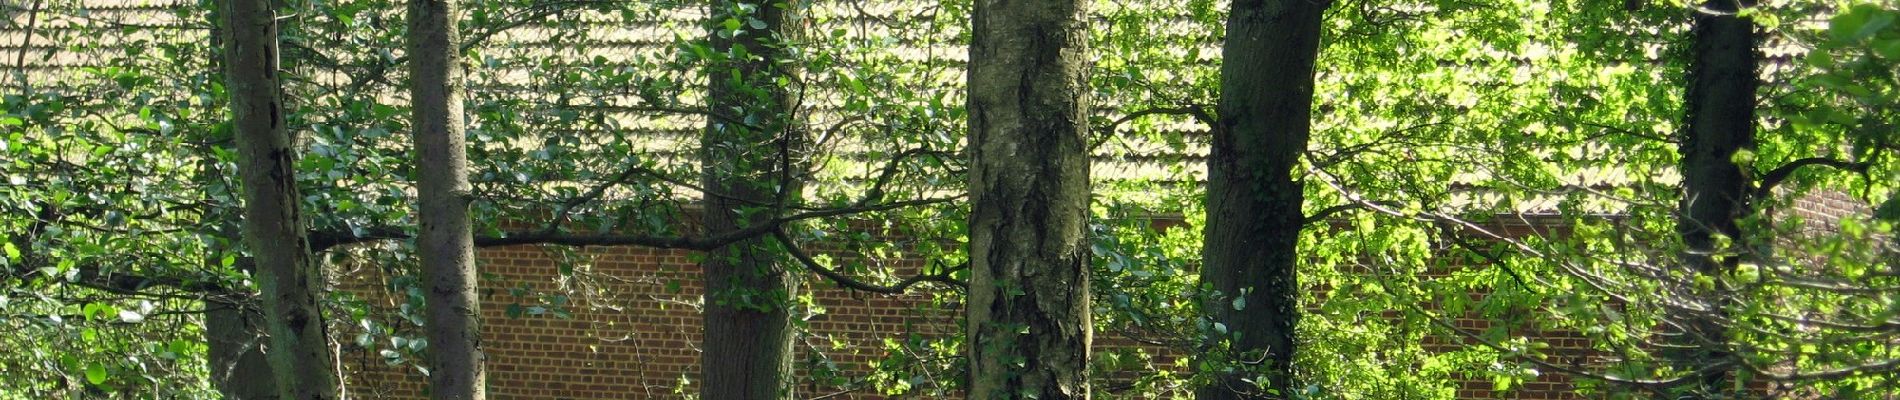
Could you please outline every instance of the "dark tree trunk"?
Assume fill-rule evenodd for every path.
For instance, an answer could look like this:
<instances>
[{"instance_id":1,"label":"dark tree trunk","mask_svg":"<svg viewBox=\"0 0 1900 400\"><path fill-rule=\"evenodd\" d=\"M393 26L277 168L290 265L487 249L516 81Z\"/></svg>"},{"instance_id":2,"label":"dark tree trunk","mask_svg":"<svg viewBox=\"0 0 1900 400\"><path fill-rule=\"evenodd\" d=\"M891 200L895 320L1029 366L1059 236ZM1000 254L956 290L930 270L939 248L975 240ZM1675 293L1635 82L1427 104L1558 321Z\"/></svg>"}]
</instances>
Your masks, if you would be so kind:
<instances>
[{"instance_id":1,"label":"dark tree trunk","mask_svg":"<svg viewBox=\"0 0 1900 400\"><path fill-rule=\"evenodd\" d=\"M256 307L257 299L247 294L232 293L223 295L216 301L208 301L204 327L208 348L207 362L212 384L226 400L265 400L278 398L277 386L263 349L267 336L263 335L264 321L262 313Z\"/></svg>"},{"instance_id":2,"label":"dark tree trunk","mask_svg":"<svg viewBox=\"0 0 1900 400\"><path fill-rule=\"evenodd\" d=\"M1299 0L1237 0L1232 4L1224 46L1218 119L1208 164L1207 218L1201 279L1205 292L1203 313L1226 330L1210 332L1207 345L1216 350L1202 355L1203 360L1241 365L1258 362L1256 370L1223 375L1197 390L1198 400L1287 398L1295 388L1292 364L1296 350L1295 329L1299 318L1297 266L1297 245L1303 224L1303 183L1292 177L1310 136L1315 66L1323 14L1331 2ZM1242 380L1263 377L1259 385Z\"/></svg>"},{"instance_id":3,"label":"dark tree trunk","mask_svg":"<svg viewBox=\"0 0 1900 400\"><path fill-rule=\"evenodd\" d=\"M716 235L767 221L801 196L801 159L807 140L795 115L792 90L777 81L795 74L788 66L787 38L794 33L787 22L797 18L796 4L739 0L714 0L710 41L715 53L724 55L739 47L752 58L716 60L710 69L708 104L714 116L709 117L700 152L704 188L704 222L707 233ZM706 292L700 399L711 400L761 400L793 398L792 346L795 333L791 307L799 283L769 237L756 237L709 251L702 265ZM748 21L756 19L763 25L741 24L739 32L721 31L726 18Z\"/></svg>"},{"instance_id":4,"label":"dark tree trunk","mask_svg":"<svg viewBox=\"0 0 1900 400\"><path fill-rule=\"evenodd\" d=\"M1685 95L1686 131L1680 148L1684 189L1678 229L1686 248L1681 260L1698 274L1721 275L1736 266L1744 237L1737 221L1750 211L1752 181L1732 159L1737 152L1754 148L1755 101L1758 82L1755 26L1751 21L1735 16L1736 4L1731 1L1711 1L1706 6L1717 13L1697 13L1693 28L1692 58L1688 67L1688 88ZM1708 312L1677 312L1688 329L1678 343L1694 349L1669 354L1679 369L1694 370L1730 358L1726 329L1717 321L1727 304L1719 278L1713 290L1690 288L1685 291L1712 310ZM1691 391L1697 396L1718 396L1730 387L1728 368L1704 371ZM1717 235L1733 239L1727 247L1720 247Z\"/></svg>"},{"instance_id":5,"label":"dark tree trunk","mask_svg":"<svg viewBox=\"0 0 1900 400\"><path fill-rule=\"evenodd\" d=\"M207 362L212 384L226 400L263 400L280 398L276 380L264 351L269 337L266 333L265 319L259 307L260 299L244 288L239 288L223 293L214 293L206 301L207 311L204 318L204 328L207 341ZM213 214L207 223L219 227L219 235L232 243L241 240L235 210ZM223 258L235 250L219 246L207 253L207 268L214 270L223 269ZM258 272L254 261L248 257L237 256L232 267L254 276Z\"/></svg>"},{"instance_id":6,"label":"dark tree trunk","mask_svg":"<svg viewBox=\"0 0 1900 400\"><path fill-rule=\"evenodd\" d=\"M419 231L415 242L428 289L424 294L427 313L430 397L439 400L479 400L485 398L485 358L481 347L480 312L469 210L471 188L467 175L462 97L463 72L459 62L460 45L455 18L458 6L455 0L408 0L409 23L415 151L420 174L417 182Z\"/></svg>"},{"instance_id":7,"label":"dark tree trunk","mask_svg":"<svg viewBox=\"0 0 1900 400\"><path fill-rule=\"evenodd\" d=\"M1037 398L1045 400L1088 399L1087 363L1090 357L1089 262L1086 238L1090 189L1086 136L1090 94L1085 75L1088 67L1086 0L979 0L975 3L968 79L970 124L970 259L971 269L966 339L971 373L968 397L975 399Z\"/></svg>"},{"instance_id":8,"label":"dark tree trunk","mask_svg":"<svg viewBox=\"0 0 1900 400\"><path fill-rule=\"evenodd\" d=\"M244 205L243 236L256 263L266 325L271 338L267 352L283 399L324 400L339 398L337 365L330 347L318 298L323 284L320 267L313 262L306 237L294 168L296 153L284 120L280 77L277 70L278 42L273 2L266 0L226 0L223 13L225 72L233 116Z\"/></svg>"}]
</instances>

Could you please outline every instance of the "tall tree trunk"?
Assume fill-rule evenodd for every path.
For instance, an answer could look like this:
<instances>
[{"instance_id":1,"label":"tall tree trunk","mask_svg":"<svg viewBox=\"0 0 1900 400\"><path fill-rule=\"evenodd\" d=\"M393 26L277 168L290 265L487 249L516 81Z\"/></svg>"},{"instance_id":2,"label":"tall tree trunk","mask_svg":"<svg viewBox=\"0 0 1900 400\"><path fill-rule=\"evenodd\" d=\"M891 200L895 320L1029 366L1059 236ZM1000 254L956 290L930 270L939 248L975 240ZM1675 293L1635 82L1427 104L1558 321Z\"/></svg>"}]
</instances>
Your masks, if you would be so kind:
<instances>
[{"instance_id":1,"label":"tall tree trunk","mask_svg":"<svg viewBox=\"0 0 1900 400\"><path fill-rule=\"evenodd\" d=\"M472 189L467 176L462 89L464 77L459 58L460 41L456 23L458 8L456 0L408 0L408 31L411 62L414 142L418 169L418 208L419 230L416 243L428 290L423 295L426 304L430 394L433 400L479 400L485 398L485 357L481 348L480 312L469 210Z\"/></svg>"},{"instance_id":2,"label":"tall tree trunk","mask_svg":"<svg viewBox=\"0 0 1900 400\"><path fill-rule=\"evenodd\" d=\"M1048 400L1088 398L1087 364L1090 357L1089 262L1086 235L1090 189L1086 136L1089 106L1086 0L979 0L975 4L968 76L970 127L970 262L972 267L967 322L971 380L968 394L972 399L1033 398Z\"/></svg>"},{"instance_id":3,"label":"tall tree trunk","mask_svg":"<svg viewBox=\"0 0 1900 400\"><path fill-rule=\"evenodd\" d=\"M226 293L220 293L207 301L203 327L207 345L207 362L211 383L226 400L258 400L277 399L278 388L264 350L264 317L259 307L259 299L246 288L234 288ZM202 226L216 226L215 236L222 242L206 253L206 265L211 271L226 268L221 262L229 254L237 260L233 267L253 276L257 273L254 261L235 252L228 246L242 241L236 207L215 200L220 193L211 192L217 188L227 188L219 182L226 173L213 155L213 147L228 150L229 143L207 133L201 140L211 143L202 151L198 181L206 191L204 195L208 204L220 205L205 214ZM209 35L211 46L209 64L213 65L214 80L224 80L221 70L224 66L222 13L214 7L208 14L208 23L213 27Z\"/></svg>"},{"instance_id":4,"label":"tall tree trunk","mask_svg":"<svg viewBox=\"0 0 1900 400\"><path fill-rule=\"evenodd\" d=\"M1737 221L1749 211L1752 181L1732 159L1737 152L1754 149L1754 134L1757 75L1756 33L1753 22L1736 16L1737 5L1734 1L1716 0L1704 5L1714 13L1696 13L1693 29L1692 59L1688 67L1688 88L1685 96L1686 130L1680 149L1684 190L1678 228L1686 249L1681 259L1698 274L1721 275L1737 265L1736 249L1742 248L1743 234ZM1729 358L1726 329L1716 320L1727 303L1719 277L1713 290L1690 289L1712 313L1682 313L1688 329L1680 343L1696 350L1674 352L1671 357L1679 368L1694 370ZM1704 372L1693 391L1696 396L1719 397L1729 385L1727 368ZM1723 248L1716 235L1733 239Z\"/></svg>"},{"instance_id":5,"label":"tall tree trunk","mask_svg":"<svg viewBox=\"0 0 1900 400\"><path fill-rule=\"evenodd\" d=\"M306 238L294 168L296 153L284 120L280 77L277 70L278 43L274 9L270 0L225 0L224 18L225 73L231 102L244 204L243 235L257 265L265 318L271 338L268 353L283 400L326 400L339 398L337 365L330 347L318 298L323 284L320 267L313 262Z\"/></svg>"},{"instance_id":6,"label":"tall tree trunk","mask_svg":"<svg viewBox=\"0 0 1900 400\"><path fill-rule=\"evenodd\" d=\"M704 133L700 151L704 188L704 224L708 234L718 234L761 223L801 197L800 155L807 146L804 132L796 121L792 90L779 82L792 76L786 38L793 34L787 23L797 17L796 3L746 0L714 0L709 39L716 55L741 55L746 58L716 60L710 70L708 105L713 114ZM740 241L709 252L702 266L706 292L702 362L701 400L744 400L791 399L794 387L792 347L795 332L790 308L799 283L767 236ZM727 18L761 23L742 23L735 32L722 24Z\"/></svg>"},{"instance_id":7,"label":"tall tree trunk","mask_svg":"<svg viewBox=\"0 0 1900 400\"><path fill-rule=\"evenodd\" d=\"M1208 347L1219 350L1201 355L1203 361L1229 363L1258 363L1259 370L1224 374L1196 391L1198 400L1230 399L1289 398L1295 388L1292 364L1296 349L1295 330L1301 312L1298 304L1297 247L1303 224L1303 183L1292 176L1310 136L1315 66L1324 10L1330 6L1330 1L1286 0L1237 0L1232 3L1224 46L1218 115L1208 165L1207 219L1201 276L1205 316L1222 328L1210 333Z\"/></svg>"}]
</instances>

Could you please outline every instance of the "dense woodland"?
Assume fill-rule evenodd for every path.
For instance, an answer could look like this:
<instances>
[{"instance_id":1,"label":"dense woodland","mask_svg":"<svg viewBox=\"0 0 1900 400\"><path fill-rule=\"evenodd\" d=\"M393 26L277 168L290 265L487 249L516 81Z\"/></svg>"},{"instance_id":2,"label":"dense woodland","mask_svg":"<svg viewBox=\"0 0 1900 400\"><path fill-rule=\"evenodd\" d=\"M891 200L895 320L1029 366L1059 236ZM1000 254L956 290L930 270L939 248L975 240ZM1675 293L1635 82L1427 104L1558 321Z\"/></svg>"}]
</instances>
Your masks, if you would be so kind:
<instances>
[{"instance_id":1,"label":"dense woodland","mask_svg":"<svg viewBox=\"0 0 1900 400\"><path fill-rule=\"evenodd\" d=\"M706 0L9 0L0 48L6 71L0 130L0 399L85 398L339 399L352 396L337 353L347 345L378 351L388 364L423 371L432 399L487 399L482 302L511 290L508 318L562 318L599 295L584 249L624 245L690 250L700 268L701 359L685 397L711 400L818 398L839 394L926 398L1452 399L1458 380L1485 379L1498 398L1542 375L1564 375L1581 398L1736 399L1892 399L1900 384L1900 146L1900 10L1893 1L1683 0ZM958 335L892 335L890 353L870 370L829 370L791 355L822 307L811 293L919 294L962 316ZM537 294L488 286L477 248L538 245L562 262L547 278L577 283ZM401 311L373 312L364 296L336 284L345 267L367 265L402 277L385 284ZM1567 332L1588 349L1557 350L1548 337L1524 332ZM1112 339L1142 345L1103 349L1090 343Z\"/></svg>"}]
</instances>

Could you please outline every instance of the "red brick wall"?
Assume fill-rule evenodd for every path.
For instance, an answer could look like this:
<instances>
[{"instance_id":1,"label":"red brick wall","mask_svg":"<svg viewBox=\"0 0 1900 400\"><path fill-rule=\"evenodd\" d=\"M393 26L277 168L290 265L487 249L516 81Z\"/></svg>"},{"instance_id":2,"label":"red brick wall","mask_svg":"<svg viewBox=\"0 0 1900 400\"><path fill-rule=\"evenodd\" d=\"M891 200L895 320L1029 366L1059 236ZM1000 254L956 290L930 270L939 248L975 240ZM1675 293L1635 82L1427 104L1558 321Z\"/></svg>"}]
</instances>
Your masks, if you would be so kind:
<instances>
[{"instance_id":1,"label":"red brick wall","mask_svg":"<svg viewBox=\"0 0 1900 400\"><path fill-rule=\"evenodd\" d=\"M580 251L580 259L591 261L567 278L560 273L554 248L516 246L479 250L478 258L485 277L482 303L491 395L503 399L679 398L675 391L695 392L700 341L699 298L702 291L697 265L686 252L632 247L590 248ZM810 334L795 346L802 376L815 348L845 371L866 371L868 362L884 357L884 339L901 338L912 333L934 337L954 334L960 311L931 308L929 294L884 295L837 289L823 281L809 281L806 285L825 312L810 319ZM386 339L367 349L346 344L343 360L351 371L350 390L364 398L419 398L423 377L413 365L387 366L379 352L390 345ZM518 299L510 289L525 286L537 294L571 294L566 307L572 319L549 315L508 317L509 304L536 305L535 295ZM343 287L367 298L387 299L391 296L377 289L390 278L383 270L363 269L344 277ZM801 398L838 392L845 388L804 385L797 389ZM398 301L374 300L370 304L385 314L401 307ZM350 342L362 329L354 326L337 333L339 341ZM916 261L900 269L916 269ZM867 398L855 394L835 398ZM834 349L834 341L845 344Z\"/></svg>"},{"instance_id":2,"label":"red brick wall","mask_svg":"<svg viewBox=\"0 0 1900 400\"><path fill-rule=\"evenodd\" d=\"M517 246L482 250L477 254L484 277L483 313L491 395L499 399L563 399L682 398L676 391L696 392L700 324L697 304L701 289L697 267L687 252L629 247L587 248L573 258L587 261L569 278L560 274L555 247ZM869 372L868 362L884 357L885 338L900 340L911 334L938 337L955 334L961 310L933 308L928 293L893 296L844 290L822 281L806 282L826 311L810 320L810 334L797 346L800 375L809 375L804 365L818 348L849 377ZM407 364L388 366L379 352L389 347L388 339L380 339L368 349L351 343L362 329L355 324L336 333L345 344L343 361L350 374L349 389L360 398L420 398L424 379L411 358ZM1507 395L1492 393L1490 380L1476 376L1459 389L1460 398L1569 399L1568 379L1557 374L1547 374ZM360 267L344 274L343 287L370 300L371 307L386 320L402 305L382 289L394 271ZM572 313L572 319L548 315L511 317L506 314L510 304L536 305L535 294L572 294L564 310ZM797 388L800 399L835 393L846 388L806 384ZM1426 343L1430 350L1450 350L1465 345L1450 339ZM1491 322L1471 315L1458 321L1463 327L1483 329ZM1133 345L1112 335L1099 335L1098 347ZM878 398L870 388L833 398ZM515 297L511 289L526 286L532 293L526 298ZM1179 356L1163 349L1149 349L1167 361ZM1556 342L1583 348L1581 340ZM833 340L845 343L842 348L832 349ZM916 268L916 261L902 268Z\"/></svg>"},{"instance_id":3,"label":"red brick wall","mask_svg":"<svg viewBox=\"0 0 1900 400\"><path fill-rule=\"evenodd\" d=\"M697 305L701 291L697 265L688 252L630 247L598 247L579 250L567 259L581 261L571 276L561 274L557 247L517 246L479 250L478 257L484 277L483 313L491 395L498 399L569 399L680 398L696 391L700 323ZM860 376L869 370L868 363L884 356L884 341L916 334L930 337L956 336L961 310L933 307L930 294L884 295L845 290L813 277L805 284L825 311L811 319L809 334L796 347L800 376L810 375L805 363L819 350L849 376ZM413 363L388 367L379 352L390 345L384 338L368 348L353 346L361 326L351 325L335 333L344 346L344 365L350 372L349 389L360 398L419 398L424 379ZM1495 393L1487 376L1468 376L1456 391L1460 399L1579 399L1567 375L1546 370L1542 375L1507 393ZM340 278L343 289L363 296L382 319L389 320L402 305L383 289L395 272L365 266L347 271ZM1566 362L1591 363L1586 339L1571 333L1513 329L1510 336L1532 336L1554 346L1550 353L1567 355ZM506 315L510 304L536 305L541 294L572 296L563 310L572 313L572 319L548 315L513 317ZM1851 199L1818 196L1796 203L1803 214L1837 215L1842 207L1852 208ZM1498 226L1506 236L1564 233L1559 229L1536 222ZM1463 337L1431 337L1423 345L1429 351L1452 351L1476 344ZM1457 326L1479 332L1497 322L1471 313L1456 320ZM797 388L800 399L837 393L846 388L806 384ZM1098 335L1098 347L1133 345L1112 335ZM867 388L831 398L878 398ZM922 261L910 260L894 267L914 271ZM1166 361L1179 356L1173 352L1151 348ZM529 297L516 297L511 288L528 288Z\"/></svg>"}]
</instances>

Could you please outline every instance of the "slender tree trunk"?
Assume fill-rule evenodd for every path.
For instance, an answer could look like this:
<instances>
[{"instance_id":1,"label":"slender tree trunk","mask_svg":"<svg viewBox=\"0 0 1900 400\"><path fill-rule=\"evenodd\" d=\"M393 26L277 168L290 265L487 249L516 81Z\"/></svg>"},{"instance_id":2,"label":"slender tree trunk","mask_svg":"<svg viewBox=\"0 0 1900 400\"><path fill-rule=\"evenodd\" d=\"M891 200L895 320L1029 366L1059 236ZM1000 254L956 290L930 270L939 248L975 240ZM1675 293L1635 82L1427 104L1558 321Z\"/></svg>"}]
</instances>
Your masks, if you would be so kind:
<instances>
[{"instance_id":1,"label":"slender tree trunk","mask_svg":"<svg viewBox=\"0 0 1900 400\"><path fill-rule=\"evenodd\" d=\"M700 152L704 186L704 224L708 234L719 234L762 222L784 209L776 205L798 202L801 195L800 157L807 147L805 135L796 121L792 90L778 81L794 74L785 64L789 59L786 38L793 34L787 23L797 17L796 3L737 0L714 0L709 40L717 55L744 54L749 58L716 60L710 71L708 106L717 116L709 118ZM706 292L702 362L701 400L746 400L791 399L794 388L792 346L795 333L790 307L799 283L767 236L740 241L709 252L702 266ZM728 18L744 21L735 33L721 23Z\"/></svg>"},{"instance_id":2,"label":"slender tree trunk","mask_svg":"<svg viewBox=\"0 0 1900 400\"><path fill-rule=\"evenodd\" d=\"M1757 74L1756 34L1753 22L1734 15L1737 8L1734 1L1710 1L1705 6L1716 13L1697 13L1693 29L1694 40L1688 74L1688 89L1685 96L1686 131L1680 148L1684 189L1678 230L1686 246L1682 262L1699 274L1721 275L1736 266L1744 235L1737 221L1750 211L1752 181L1732 159L1737 152L1754 149L1755 100L1759 78ZM1726 328L1716 321L1728 304L1720 278L1714 290L1689 289L1702 303L1712 308L1711 313L1684 313L1687 329L1680 343L1696 350L1674 352L1670 355L1678 368L1693 370L1730 358ZM1693 391L1696 398L1717 397L1731 388L1728 368L1706 371ZM1718 240L1717 235L1732 239L1725 248Z\"/></svg>"},{"instance_id":3,"label":"slender tree trunk","mask_svg":"<svg viewBox=\"0 0 1900 400\"><path fill-rule=\"evenodd\" d=\"M417 185L419 230L416 243L428 290L424 294L427 312L431 398L441 400L479 400L485 398L485 357L481 347L480 312L469 209L471 190L467 172L462 95L464 76L459 60L459 40L456 22L458 7L456 0L408 0L408 34L411 71L415 152L420 173Z\"/></svg>"},{"instance_id":4,"label":"slender tree trunk","mask_svg":"<svg viewBox=\"0 0 1900 400\"><path fill-rule=\"evenodd\" d=\"M1211 352L1201 354L1202 361L1249 365L1257 364L1257 369L1220 375L1196 391L1198 400L1288 398L1295 389L1293 370L1296 326L1300 316L1297 249L1303 222L1303 183L1292 177L1309 140L1315 68L1323 14L1331 2L1300 0L1237 0L1232 3L1224 46L1218 121L1208 162L1207 218L1201 279L1205 294L1203 312L1218 328L1207 339Z\"/></svg>"},{"instance_id":5,"label":"slender tree trunk","mask_svg":"<svg viewBox=\"0 0 1900 400\"><path fill-rule=\"evenodd\" d=\"M318 298L323 282L320 269L311 258L300 208L301 197L294 174L295 148L284 122L280 77L277 70L278 43L274 9L270 0L225 0L225 71L233 115L244 204L243 235L258 267L258 278L270 340L268 352L282 399L323 400L339 398L337 365L330 347Z\"/></svg>"},{"instance_id":6,"label":"slender tree trunk","mask_svg":"<svg viewBox=\"0 0 1900 400\"><path fill-rule=\"evenodd\" d=\"M265 341L264 316L258 307L260 300L246 288L235 288L227 293L220 293L207 301L204 328L207 345L207 362L212 384L226 400L260 400L277 399L278 388L264 350ZM254 260L237 254L227 245L242 242L236 207L215 200L219 194L211 191L225 187L219 182L225 172L213 155L212 148L225 148L229 143L219 141L208 134L202 139L212 143L201 154L199 183L207 190L204 194L208 204L220 204L207 214L201 224L217 227L215 234L222 242L206 253L207 268L214 270L226 268L221 262L228 253L237 260L233 267L253 276L257 273ZM213 65L214 80L223 80L223 40L222 13L214 7L208 14L208 23L213 27L208 39L212 42L209 64Z\"/></svg>"},{"instance_id":7,"label":"slender tree trunk","mask_svg":"<svg viewBox=\"0 0 1900 400\"><path fill-rule=\"evenodd\" d=\"M979 0L975 3L968 79L970 124L970 259L972 270L967 320L970 373L970 399L1034 398L1048 400L1088 398L1087 364L1090 357L1089 262L1086 235L1090 189L1086 136L1090 94L1085 77L1088 66L1086 0Z\"/></svg>"}]
</instances>

